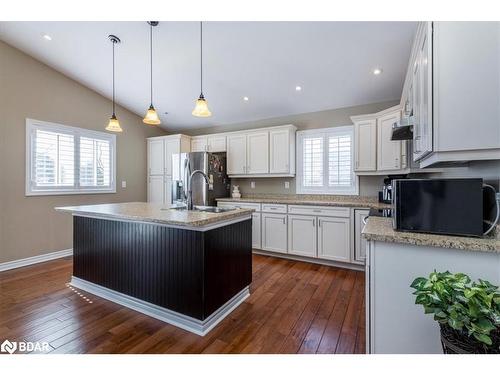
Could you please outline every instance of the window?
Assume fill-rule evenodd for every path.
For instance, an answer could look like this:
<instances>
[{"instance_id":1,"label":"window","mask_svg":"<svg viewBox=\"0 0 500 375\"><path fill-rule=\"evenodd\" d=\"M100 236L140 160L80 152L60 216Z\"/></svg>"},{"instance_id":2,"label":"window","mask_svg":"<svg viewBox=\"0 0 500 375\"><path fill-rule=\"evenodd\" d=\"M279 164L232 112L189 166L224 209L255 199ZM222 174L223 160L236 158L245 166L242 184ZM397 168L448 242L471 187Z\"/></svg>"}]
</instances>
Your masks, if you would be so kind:
<instances>
[{"instance_id":1,"label":"window","mask_svg":"<svg viewBox=\"0 0 500 375\"><path fill-rule=\"evenodd\" d=\"M358 194L358 179L353 170L354 140L354 133L353 126L338 127L323 129L317 129L297 132L297 193L302 194Z\"/></svg>"},{"instance_id":2,"label":"window","mask_svg":"<svg viewBox=\"0 0 500 375\"><path fill-rule=\"evenodd\" d=\"M115 150L116 136L111 134L35 120L26 119L26 195L50 195L73 194L102 193L115 193Z\"/></svg>"}]
</instances>

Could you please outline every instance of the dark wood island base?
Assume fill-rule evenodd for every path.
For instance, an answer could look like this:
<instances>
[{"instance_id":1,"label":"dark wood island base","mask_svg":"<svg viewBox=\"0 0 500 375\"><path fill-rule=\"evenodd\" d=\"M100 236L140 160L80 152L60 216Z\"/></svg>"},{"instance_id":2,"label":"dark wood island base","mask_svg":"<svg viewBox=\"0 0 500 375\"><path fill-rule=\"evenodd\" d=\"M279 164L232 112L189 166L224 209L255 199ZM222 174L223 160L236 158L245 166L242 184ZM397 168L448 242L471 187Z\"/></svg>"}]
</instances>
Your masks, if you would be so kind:
<instances>
[{"instance_id":1,"label":"dark wood island base","mask_svg":"<svg viewBox=\"0 0 500 375\"><path fill-rule=\"evenodd\" d=\"M249 286L252 280L251 219L246 216L205 227L186 229L182 227L154 223L74 215L73 274L71 284L75 287L203 336L249 296Z\"/></svg>"}]
</instances>

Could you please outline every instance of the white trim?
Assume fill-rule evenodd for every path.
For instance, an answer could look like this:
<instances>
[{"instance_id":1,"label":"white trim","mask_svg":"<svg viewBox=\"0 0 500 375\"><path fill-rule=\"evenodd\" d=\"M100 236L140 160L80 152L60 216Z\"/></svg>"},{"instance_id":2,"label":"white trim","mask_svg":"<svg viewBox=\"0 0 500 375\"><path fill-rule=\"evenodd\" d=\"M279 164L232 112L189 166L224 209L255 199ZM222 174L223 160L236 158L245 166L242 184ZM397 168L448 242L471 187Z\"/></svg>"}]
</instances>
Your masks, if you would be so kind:
<instances>
[{"instance_id":1,"label":"white trim","mask_svg":"<svg viewBox=\"0 0 500 375\"><path fill-rule=\"evenodd\" d=\"M0 264L0 272L18 268L30 265L44 262L73 255L73 248L69 249L49 253L22 259L1 263Z\"/></svg>"},{"instance_id":2,"label":"white trim","mask_svg":"<svg viewBox=\"0 0 500 375\"><path fill-rule=\"evenodd\" d=\"M201 336L205 336L211 330L222 320L241 304L250 295L248 286L243 289L212 314L206 319L202 321L153 304L90 282L73 276L70 283L72 286L131 309L152 317Z\"/></svg>"},{"instance_id":3,"label":"white trim","mask_svg":"<svg viewBox=\"0 0 500 375\"><path fill-rule=\"evenodd\" d=\"M276 251L267 251L263 249L257 249L253 248L252 251L255 254L270 256L304 262L324 265L329 266L336 267L361 271L365 271L365 266L361 264L345 262L337 261L315 258L299 255L295 255L275 252Z\"/></svg>"},{"instance_id":4,"label":"white trim","mask_svg":"<svg viewBox=\"0 0 500 375\"><path fill-rule=\"evenodd\" d=\"M203 232L244 221L247 220L251 220L252 216L252 212L248 212L248 214L235 218L216 222L216 223L203 226L195 226L181 225L162 223L157 222L153 221L133 219L129 219L121 217L105 216L100 216L95 214L82 212L84 213L72 213L72 216L76 216L96 219L100 219L112 221L127 222L141 223L145 224L149 224L172 228ZM63 208L56 208L57 211L66 212L71 212L70 210L66 210Z\"/></svg>"},{"instance_id":5,"label":"white trim","mask_svg":"<svg viewBox=\"0 0 500 375\"><path fill-rule=\"evenodd\" d=\"M26 132L25 137L25 196L67 195L84 194L103 194L116 193L116 135L84 128L70 126L28 118L26 118L25 127ZM76 142L79 143L79 137L83 136L108 141L110 145L110 187L79 187L78 175L76 172L79 167L79 154L79 145L75 151L75 179L73 187L49 187L37 189L33 187L32 180L33 144L33 135L36 129L41 129L73 135L77 139Z\"/></svg>"}]
</instances>

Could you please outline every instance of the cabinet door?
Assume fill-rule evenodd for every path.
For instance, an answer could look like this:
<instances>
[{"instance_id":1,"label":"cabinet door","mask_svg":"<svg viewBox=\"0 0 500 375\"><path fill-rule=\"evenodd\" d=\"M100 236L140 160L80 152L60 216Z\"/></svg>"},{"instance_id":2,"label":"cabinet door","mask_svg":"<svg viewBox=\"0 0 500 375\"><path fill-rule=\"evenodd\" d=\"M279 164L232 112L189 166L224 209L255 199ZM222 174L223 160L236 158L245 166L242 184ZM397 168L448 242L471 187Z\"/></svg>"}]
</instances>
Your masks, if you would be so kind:
<instances>
[{"instance_id":1,"label":"cabinet door","mask_svg":"<svg viewBox=\"0 0 500 375\"><path fill-rule=\"evenodd\" d=\"M419 144L418 150L419 158L424 157L432 151L432 75L431 71L432 67L431 60L432 56L431 45L431 31L426 28L427 31L423 34L417 58L418 61L420 94L419 105L420 103L419 114ZM428 28L432 27L430 22L428 24Z\"/></svg>"},{"instance_id":2,"label":"cabinet door","mask_svg":"<svg viewBox=\"0 0 500 375\"><path fill-rule=\"evenodd\" d=\"M377 170L381 171L388 170L397 170L401 169L401 141L391 141L392 127L394 123L400 120L400 112L398 111L393 113L388 114L377 119Z\"/></svg>"},{"instance_id":3,"label":"cabinet door","mask_svg":"<svg viewBox=\"0 0 500 375\"><path fill-rule=\"evenodd\" d=\"M377 167L377 144L376 119L371 119L354 123L355 135L355 171L376 171Z\"/></svg>"},{"instance_id":4,"label":"cabinet door","mask_svg":"<svg viewBox=\"0 0 500 375\"><path fill-rule=\"evenodd\" d=\"M148 176L148 203L155 203L164 204L164 196L165 192L164 187L164 175L157 175L153 176Z\"/></svg>"},{"instance_id":5,"label":"cabinet door","mask_svg":"<svg viewBox=\"0 0 500 375\"><path fill-rule=\"evenodd\" d=\"M270 147L269 162L270 166L269 171L271 173L290 173L290 132L289 128L284 130L271 130L269 133L269 143Z\"/></svg>"},{"instance_id":6,"label":"cabinet door","mask_svg":"<svg viewBox=\"0 0 500 375\"><path fill-rule=\"evenodd\" d=\"M164 196L163 203L167 205L168 205L172 204L172 177L170 176L165 176L164 181Z\"/></svg>"},{"instance_id":7,"label":"cabinet door","mask_svg":"<svg viewBox=\"0 0 500 375\"><path fill-rule=\"evenodd\" d=\"M317 220L315 216L308 216L288 215L288 253L298 255L312 257L317 257L317 235L316 224Z\"/></svg>"},{"instance_id":8,"label":"cabinet door","mask_svg":"<svg viewBox=\"0 0 500 375\"><path fill-rule=\"evenodd\" d=\"M264 174L269 172L269 134L267 131L263 132L247 133L247 174Z\"/></svg>"},{"instance_id":9,"label":"cabinet door","mask_svg":"<svg viewBox=\"0 0 500 375\"><path fill-rule=\"evenodd\" d=\"M357 262L364 263L366 256L366 240L362 237L361 233L363 229L364 225L363 221L366 216L368 216L369 210L360 210L356 209L355 211L354 224L355 228L354 229L354 242L355 240L354 249L354 260Z\"/></svg>"},{"instance_id":10,"label":"cabinet door","mask_svg":"<svg viewBox=\"0 0 500 375\"><path fill-rule=\"evenodd\" d=\"M164 175L164 139L149 139L148 142L148 175Z\"/></svg>"},{"instance_id":11,"label":"cabinet door","mask_svg":"<svg viewBox=\"0 0 500 375\"><path fill-rule=\"evenodd\" d=\"M170 176L173 174L173 170L174 166L172 164L172 155L180 152L180 143L178 139L172 139L170 140L166 139L165 142L165 164L164 166L165 174ZM179 166L174 167L179 169Z\"/></svg>"},{"instance_id":12,"label":"cabinet door","mask_svg":"<svg viewBox=\"0 0 500 375\"><path fill-rule=\"evenodd\" d=\"M207 150L210 152L226 152L226 136L220 136L215 135L217 136L209 136L207 139Z\"/></svg>"},{"instance_id":13,"label":"cabinet door","mask_svg":"<svg viewBox=\"0 0 500 375\"><path fill-rule=\"evenodd\" d=\"M287 253L287 214L273 214L261 213L262 221L262 249L282 253Z\"/></svg>"},{"instance_id":14,"label":"cabinet door","mask_svg":"<svg viewBox=\"0 0 500 375\"><path fill-rule=\"evenodd\" d=\"M261 214L259 213L255 213L255 211L252 215L252 248L256 249L260 249L261 247Z\"/></svg>"},{"instance_id":15,"label":"cabinet door","mask_svg":"<svg viewBox=\"0 0 500 375\"><path fill-rule=\"evenodd\" d=\"M322 217L318 217L318 258L348 262L350 261L350 218Z\"/></svg>"},{"instance_id":16,"label":"cabinet door","mask_svg":"<svg viewBox=\"0 0 500 375\"><path fill-rule=\"evenodd\" d=\"M227 136L227 165L228 175L242 174L246 174L246 154L247 144L246 135L242 134L234 135Z\"/></svg>"},{"instance_id":17,"label":"cabinet door","mask_svg":"<svg viewBox=\"0 0 500 375\"><path fill-rule=\"evenodd\" d=\"M206 151L208 150L207 145L207 137L197 137L191 139L191 151L194 152Z\"/></svg>"}]
</instances>

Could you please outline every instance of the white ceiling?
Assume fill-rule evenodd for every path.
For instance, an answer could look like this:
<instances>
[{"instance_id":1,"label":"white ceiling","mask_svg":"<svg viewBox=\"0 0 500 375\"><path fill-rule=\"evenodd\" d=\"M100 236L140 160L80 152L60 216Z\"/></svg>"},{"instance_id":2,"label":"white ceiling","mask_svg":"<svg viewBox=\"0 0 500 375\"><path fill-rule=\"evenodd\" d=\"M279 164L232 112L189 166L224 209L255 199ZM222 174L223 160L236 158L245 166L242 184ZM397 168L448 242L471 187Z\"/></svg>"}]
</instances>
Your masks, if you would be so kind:
<instances>
[{"instance_id":1,"label":"white ceiling","mask_svg":"<svg viewBox=\"0 0 500 375\"><path fill-rule=\"evenodd\" d=\"M211 118L196 118L191 115L195 100L199 94L199 22L161 22L154 30L154 69L155 105L167 130L175 131L241 122L398 99L400 97L416 23L411 22L204 22L204 93L213 114ZM50 66L107 97L111 97L111 44L107 38L108 34L116 34L123 42L116 47L116 96L119 104L142 116L149 105L149 26L146 22L0 22L0 38ZM383 73L378 76L371 74L374 67L382 67ZM49 42L41 36L48 33L53 39ZM294 89L297 84L304 88L299 93ZM244 96L250 97L248 102L243 101Z\"/></svg>"}]
</instances>

